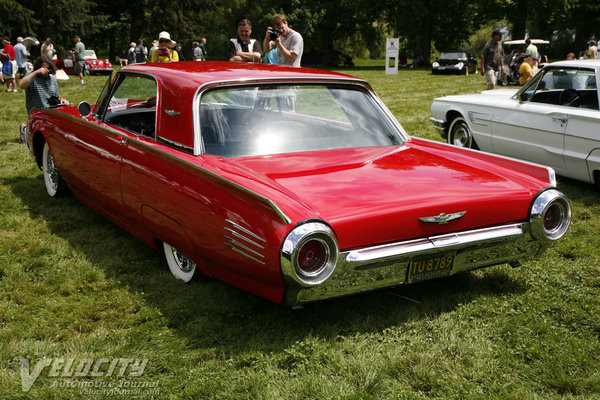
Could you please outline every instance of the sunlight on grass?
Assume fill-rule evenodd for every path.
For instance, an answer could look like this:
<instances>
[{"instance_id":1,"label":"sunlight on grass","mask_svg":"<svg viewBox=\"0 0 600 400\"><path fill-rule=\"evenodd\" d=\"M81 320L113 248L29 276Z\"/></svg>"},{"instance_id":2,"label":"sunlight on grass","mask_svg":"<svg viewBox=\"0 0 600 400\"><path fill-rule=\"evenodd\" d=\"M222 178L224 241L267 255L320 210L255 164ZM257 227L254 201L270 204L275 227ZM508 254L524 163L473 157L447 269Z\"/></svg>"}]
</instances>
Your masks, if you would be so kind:
<instances>
[{"instance_id":1,"label":"sunlight on grass","mask_svg":"<svg viewBox=\"0 0 600 400\"><path fill-rule=\"evenodd\" d=\"M561 178L558 187L572 199L573 221L569 234L541 257L516 269L502 266L423 283L311 304L296 312L215 281L198 281L187 285L172 279L160 255L72 198L48 199L40 172L18 137L18 124L27 120L23 93L0 93L0 397L27 399L67 398L71 399L108 398L108 393L90 394L64 383L157 382L156 391L137 398L294 399L363 399L600 398L600 193L593 186ZM472 93L485 89L482 76L432 76L428 70L400 70L398 75L384 75L383 61L360 60L354 68L339 71L368 80L409 134L441 141L428 119L432 99L445 94ZM29 373L41 358L85 360L148 359L142 376L52 376L50 367L43 371L27 393L23 392L19 359L30 359ZM88 77L84 86L75 78L59 83L61 95L76 104L81 101L95 102L107 77Z\"/></svg>"}]
</instances>

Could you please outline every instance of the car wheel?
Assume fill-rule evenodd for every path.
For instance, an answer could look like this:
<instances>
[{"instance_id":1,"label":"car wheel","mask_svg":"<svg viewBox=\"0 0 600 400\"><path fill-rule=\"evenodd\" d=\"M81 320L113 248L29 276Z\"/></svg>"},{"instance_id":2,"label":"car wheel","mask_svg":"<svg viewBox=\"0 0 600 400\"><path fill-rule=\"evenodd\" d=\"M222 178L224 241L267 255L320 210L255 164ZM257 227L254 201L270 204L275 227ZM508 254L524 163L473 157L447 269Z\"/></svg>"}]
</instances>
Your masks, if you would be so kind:
<instances>
[{"instance_id":1,"label":"car wheel","mask_svg":"<svg viewBox=\"0 0 600 400\"><path fill-rule=\"evenodd\" d=\"M448 133L448 143L455 146L460 147L473 148L477 148L471 131L465 119L461 116L454 119L450 125Z\"/></svg>"},{"instance_id":2,"label":"car wheel","mask_svg":"<svg viewBox=\"0 0 600 400\"><path fill-rule=\"evenodd\" d=\"M193 277L196 270L196 265L193 261L169 244L163 242L163 248L165 257L170 270L174 277L185 282L189 282Z\"/></svg>"},{"instance_id":3,"label":"car wheel","mask_svg":"<svg viewBox=\"0 0 600 400\"><path fill-rule=\"evenodd\" d=\"M57 168L47 142L44 144L42 158L42 167L45 185L47 192L50 197L60 197L66 193L67 189L66 182L62 178Z\"/></svg>"}]
</instances>

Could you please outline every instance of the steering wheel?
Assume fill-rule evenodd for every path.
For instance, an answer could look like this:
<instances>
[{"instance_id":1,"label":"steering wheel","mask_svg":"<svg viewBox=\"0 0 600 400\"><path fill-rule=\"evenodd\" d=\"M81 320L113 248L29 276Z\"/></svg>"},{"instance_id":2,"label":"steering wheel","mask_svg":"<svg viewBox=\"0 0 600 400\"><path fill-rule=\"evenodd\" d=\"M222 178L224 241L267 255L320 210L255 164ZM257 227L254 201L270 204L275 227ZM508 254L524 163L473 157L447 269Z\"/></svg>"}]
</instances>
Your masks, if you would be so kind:
<instances>
[{"instance_id":1,"label":"steering wheel","mask_svg":"<svg viewBox=\"0 0 600 400\"><path fill-rule=\"evenodd\" d=\"M579 93L574 89L572 88L568 88L561 92L561 93L559 97L559 105L572 106L574 106L576 101L580 99Z\"/></svg>"}]
</instances>

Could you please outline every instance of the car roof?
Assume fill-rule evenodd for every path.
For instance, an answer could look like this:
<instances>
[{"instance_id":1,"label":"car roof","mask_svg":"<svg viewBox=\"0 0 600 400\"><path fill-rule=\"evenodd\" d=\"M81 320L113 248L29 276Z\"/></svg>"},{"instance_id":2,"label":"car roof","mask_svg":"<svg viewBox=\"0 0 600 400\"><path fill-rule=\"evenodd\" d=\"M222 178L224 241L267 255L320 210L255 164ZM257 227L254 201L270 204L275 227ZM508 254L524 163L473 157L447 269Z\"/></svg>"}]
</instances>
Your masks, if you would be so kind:
<instances>
[{"instance_id":1,"label":"car roof","mask_svg":"<svg viewBox=\"0 0 600 400\"><path fill-rule=\"evenodd\" d=\"M150 63L134 64L123 67L120 71L130 71L144 73L154 76L161 81L181 87L198 87L205 84L220 82L264 80L339 80L359 82L365 84L364 80L347 75L330 71L311 68L298 68L279 65L204 61L202 62L184 61L182 62Z\"/></svg>"},{"instance_id":2,"label":"car roof","mask_svg":"<svg viewBox=\"0 0 600 400\"><path fill-rule=\"evenodd\" d=\"M581 67L596 68L600 67L600 59L586 59L582 60L567 60L550 63L545 67Z\"/></svg>"},{"instance_id":3,"label":"car roof","mask_svg":"<svg viewBox=\"0 0 600 400\"><path fill-rule=\"evenodd\" d=\"M518 39L516 40L511 40L503 42L503 44L508 45L524 45L526 40L522 39ZM547 44L551 43L547 40L539 39L530 39L532 44Z\"/></svg>"},{"instance_id":4,"label":"car roof","mask_svg":"<svg viewBox=\"0 0 600 400\"><path fill-rule=\"evenodd\" d=\"M181 62L147 63L125 65L118 73L143 73L154 77L159 83L159 115L157 122L161 138L189 149L194 149L194 136L188 132L194 132L191 103L192 104L199 88L206 85L219 84L254 82L291 82L295 84L299 82L342 82L357 83L372 90L368 83L360 79L342 74L324 70L273 65L224 62L208 62L185 61Z\"/></svg>"}]
</instances>

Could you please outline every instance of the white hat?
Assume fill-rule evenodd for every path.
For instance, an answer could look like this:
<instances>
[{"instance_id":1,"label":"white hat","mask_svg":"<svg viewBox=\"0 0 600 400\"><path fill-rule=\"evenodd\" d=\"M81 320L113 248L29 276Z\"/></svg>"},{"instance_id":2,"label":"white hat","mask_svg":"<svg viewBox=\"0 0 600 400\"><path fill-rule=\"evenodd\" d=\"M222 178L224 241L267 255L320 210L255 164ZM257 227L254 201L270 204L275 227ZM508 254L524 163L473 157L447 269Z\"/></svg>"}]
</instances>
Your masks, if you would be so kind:
<instances>
[{"instance_id":1,"label":"white hat","mask_svg":"<svg viewBox=\"0 0 600 400\"><path fill-rule=\"evenodd\" d=\"M19 43L21 43L25 40L23 38L19 36L16 40L18 44Z\"/></svg>"},{"instance_id":2,"label":"white hat","mask_svg":"<svg viewBox=\"0 0 600 400\"><path fill-rule=\"evenodd\" d=\"M168 47L171 48L175 46L176 42L172 40L171 40L169 32L163 31L159 33L159 43L161 39L165 39L169 41Z\"/></svg>"}]
</instances>

